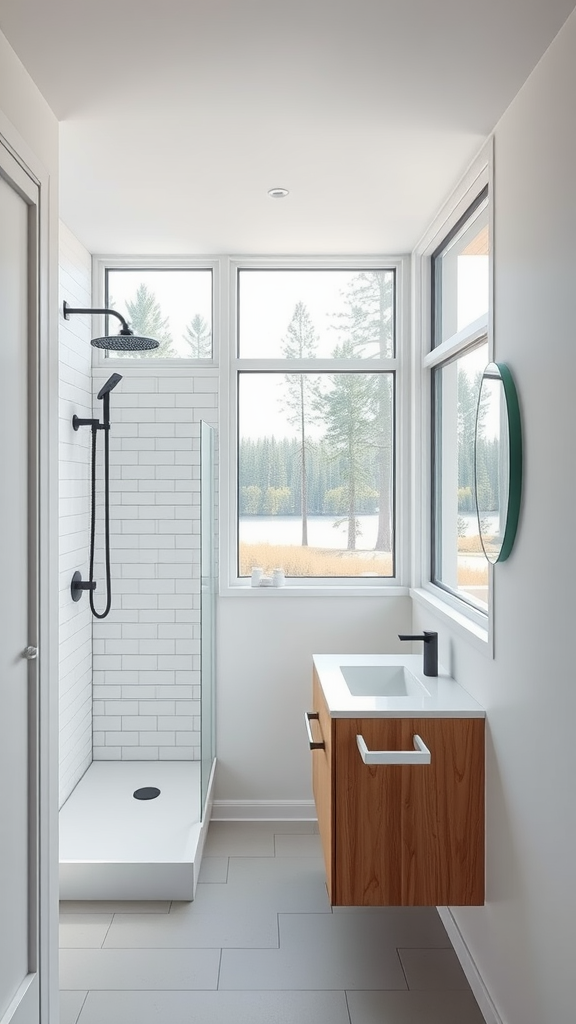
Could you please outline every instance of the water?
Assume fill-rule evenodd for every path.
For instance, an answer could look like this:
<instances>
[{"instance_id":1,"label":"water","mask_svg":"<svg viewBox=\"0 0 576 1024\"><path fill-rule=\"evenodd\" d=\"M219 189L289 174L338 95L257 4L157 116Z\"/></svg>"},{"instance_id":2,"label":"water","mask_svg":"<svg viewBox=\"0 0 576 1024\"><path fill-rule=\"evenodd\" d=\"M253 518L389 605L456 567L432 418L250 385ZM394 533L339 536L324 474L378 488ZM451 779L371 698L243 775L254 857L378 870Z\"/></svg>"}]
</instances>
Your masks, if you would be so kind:
<instances>
[{"instance_id":1,"label":"water","mask_svg":"<svg viewBox=\"0 0 576 1024\"><path fill-rule=\"evenodd\" d=\"M239 535L241 543L265 543L294 546L301 546L302 536L302 523L300 517L262 516L251 516L239 518ZM341 517L323 516L308 516L308 546L313 547L338 550L345 550L347 546L347 537L348 521L337 527L335 525ZM378 515L360 515L356 517L361 531L356 540L356 550L373 550L376 542L378 523Z\"/></svg>"}]
</instances>

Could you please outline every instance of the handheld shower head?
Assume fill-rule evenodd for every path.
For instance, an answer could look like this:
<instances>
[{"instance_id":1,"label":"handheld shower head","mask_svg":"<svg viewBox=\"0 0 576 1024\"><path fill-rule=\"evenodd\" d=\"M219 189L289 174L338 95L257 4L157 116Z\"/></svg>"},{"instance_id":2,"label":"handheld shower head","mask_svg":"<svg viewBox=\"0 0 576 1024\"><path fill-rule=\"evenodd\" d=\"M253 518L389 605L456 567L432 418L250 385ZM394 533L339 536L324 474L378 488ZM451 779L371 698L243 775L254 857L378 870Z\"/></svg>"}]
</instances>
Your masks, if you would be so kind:
<instances>
[{"instance_id":1,"label":"handheld shower head","mask_svg":"<svg viewBox=\"0 0 576 1024\"><path fill-rule=\"evenodd\" d=\"M97 395L97 399L102 399L112 391L122 379L122 375L117 373L113 373L107 381L102 387Z\"/></svg>"},{"instance_id":2,"label":"handheld shower head","mask_svg":"<svg viewBox=\"0 0 576 1024\"><path fill-rule=\"evenodd\" d=\"M122 322L122 328L117 336L108 336L92 339L91 343L93 347L114 351L126 352L152 350L159 347L159 342L154 339L135 335L122 315L111 309L81 308L71 308L65 300L63 306L63 315L66 320L73 314L99 314L116 316Z\"/></svg>"}]
</instances>

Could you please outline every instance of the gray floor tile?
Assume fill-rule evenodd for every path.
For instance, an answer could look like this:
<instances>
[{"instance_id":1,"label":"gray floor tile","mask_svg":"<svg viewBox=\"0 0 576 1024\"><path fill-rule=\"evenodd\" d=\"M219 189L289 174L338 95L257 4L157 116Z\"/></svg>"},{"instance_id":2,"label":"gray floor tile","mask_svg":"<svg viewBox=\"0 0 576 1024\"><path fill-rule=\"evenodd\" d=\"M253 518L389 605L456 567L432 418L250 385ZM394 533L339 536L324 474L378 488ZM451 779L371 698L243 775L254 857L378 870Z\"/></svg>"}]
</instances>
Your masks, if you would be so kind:
<instances>
[{"instance_id":1,"label":"gray floor tile","mask_svg":"<svg viewBox=\"0 0 576 1024\"><path fill-rule=\"evenodd\" d=\"M256 905L247 897L232 898L226 887L211 885L197 888L195 901L191 904L174 903L170 915L148 918L116 915L107 936L105 949L181 948L218 949L227 947L266 948L278 947L278 933L277 912L275 907ZM214 890L224 889L223 893Z\"/></svg>"},{"instance_id":2,"label":"gray floor tile","mask_svg":"<svg viewBox=\"0 0 576 1024\"><path fill-rule=\"evenodd\" d=\"M295 856L291 857L268 858L248 857L232 857L229 862L228 881L229 885L256 886L266 884L314 882L326 888L326 875L323 861L316 857Z\"/></svg>"},{"instance_id":3,"label":"gray floor tile","mask_svg":"<svg viewBox=\"0 0 576 1024\"><path fill-rule=\"evenodd\" d=\"M90 992L78 1024L350 1024L344 992L226 992Z\"/></svg>"},{"instance_id":4,"label":"gray floor tile","mask_svg":"<svg viewBox=\"0 0 576 1024\"><path fill-rule=\"evenodd\" d=\"M204 857L253 856L274 856L274 836L273 823L247 822L211 822L209 828L204 850Z\"/></svg>"},{"instance_id":5,"label":"gray floor tile","mask_svg":"<svg viewBox=\"0 0 576 1024\"><path fill-rule=\"evenodd\" d=\"M322 848L320 836L316 834L275 834L275 856L280 858L287 857L311 857L315 856L319 859L323 858Z\"/></svg>"},{"instance_id":6,"label":"gray floor tile","mask_svg":"<svg viewBox=\"0 0 576 1024\"><path fill-rule=\"evenodd\" d=\"M400 992L356 992L348 992L348 1001L351 1024L484 1024L484 1019L473 996L470 991L420 992L416 991Z\"/></svg>"},{"instance_id":7,"label":"gray floor tile","mask_svg":"<svg viewBox=\"0 0 576 1024\"><path fill-rule=\"evenodd\" d=\"M64 914L60 913L59 942L60 948L101 948L112 921L112 914Z\"/></svg>"},{"instance_id":8,"label":"gray floor tile","mask_svg":"<svg viewBox=\"0 0 576 1024\"><path fill-rule=\"evenodd\" d=\"M198 880L198 884L223 884L227 882L229 861L229 857L203 857L201 865Z\"/></svg>"},{"instance_id":9,"label":"gray floor tile","mask_svg":"<svg viewBox=\"0 0 576 1024\"><path fill-rule=\"evenodd\" d=\"M64 914L88 914L141 913L151 914L153 913L164 914L170 911L170 901L60 901L60 911Z\"/></svg>"},{"instance_id":10,"label":"gray floor tile","mask_svg":"<svg viewBox=\"0 0 576 1024\"><path fill-rule=\"evenodd\" d=\"M72 950L64 949L60 955L60 985L63 990L121 989L129 990L216 989L220 954L219 950L205 949L95 949Z\"/></svg>"},{"instance_id":11,"label":"gray floor tile","mask_svg":"<svg viewBox=\"0 0 576 1024\"><path fill-rule=\"evenodd\" d=\"M374 908L333 908L333 915L343 918L349 917L372 922L370 926L378 930L381 940L398 947L435 948L452 948L445 929L435 908L429 907L376 907Z\"/></svg>"},{"instance_id":12,"label":"gray floor tile","mask_svg":"<svg viewBox=\"0 0 576 1024\"><path fill-rule=\"evenodd\" d=\"M430 991L451 989L464 990L469 988L468 982L455 953L452 948L443 949L401 948L398 951L406 977L409 989Z\"/></svg>"},{"instance_id":13,"label":"gray floor tile","mask_svg":"<svg viewBox=\"0 0 576 1024\"><path fill-rule=\"evenodd\" d=\"M61 991L59 994L60 1010L59 1019L59 1024L77 1024L78 1018L87 994L85 991Z\"/></svg>"},{"instance_id":14,"label":"gray floor tile","mask_svg":"<svg viewBox=\"0 0 576 1024\"><path fill-rule=\"evenodd\" d=\"M313 914L280 915L280 949L274 950L224 949L222 955L219 988L223 990L240 989L336 990L343 989L407 989L406 983L396 949L390 942L387 934L375 919L351 915Z\"/></svg>"},{"instance_id":15,"label":"gray floor tile","mask_svg":"<svg viewBox=\"0 0 576 1024\"><path fill-rule=\"evenodd\" d=\"M273 859L246 858L248 862L266 865L266 870L260 873L245 872L245 877L235 877L226 884L198 885L195 902L191 903L173 902L170 915L149 917L116 914L105 941L105 948L181 947L214 948L276 948L278 944L278 913L292 913L311 912L330 915L330 907L325 886L317 875L307 876L305 870L295 871L290 876L286 863L284 873L269 871L268 864L275 864ZM288 877L289 881L276 881L275 877ZM303 862L294 857L294 862Z\"/></svg>"}]
</instances>

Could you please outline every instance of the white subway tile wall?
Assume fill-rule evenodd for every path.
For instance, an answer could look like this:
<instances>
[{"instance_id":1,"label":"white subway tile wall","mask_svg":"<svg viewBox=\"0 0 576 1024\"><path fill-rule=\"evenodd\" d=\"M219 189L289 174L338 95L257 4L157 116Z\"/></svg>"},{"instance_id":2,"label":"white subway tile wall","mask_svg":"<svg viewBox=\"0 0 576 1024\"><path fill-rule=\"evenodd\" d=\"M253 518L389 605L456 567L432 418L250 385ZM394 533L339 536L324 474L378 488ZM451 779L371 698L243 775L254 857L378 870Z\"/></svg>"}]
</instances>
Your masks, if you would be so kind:
<instances>
[{"instance_id":1,"label":"white subway tile wall","mask_svg":"<svg viewBox=\"0 0 576 1024\"><path fill-rule=\"evenodd\" d=\"M124 377L111 396L110 469L110 518L113 607L107 619L93 622L94 759L188 760L200 758L200 420L217 425L217 371L183 365L176 370L155 366L152 358L147 365L136 364L93 370L93 395L116 368ZM98 585L97 609L104 605L103 582ZM100 542L97 575L104 578ZM102 494L99 487L98 508L101 516Z\"/></svg>"},{"instance_id":2,"label":"white subway tile wall","mask_svg":"<svg viewBox=\"0 0 576 1024\"><path fill-rule=\"evenodd\" d=\"M71 576L79 569L85 579L88 574L89 513L89 430L73 432L71 416L90 417L92 404L90 324L87 318L76 316L67 321L60 319L59 357L59 414L60 418L59 527L60 559L59 602L59 686L60 804L64 803L92 761L92 617L85 597L77 604L70 597ZM65 226L60 226L60 304L65 300L72 306L86 307L90 305L91 279L91 257Z\"/></svg>"}]
</instances>

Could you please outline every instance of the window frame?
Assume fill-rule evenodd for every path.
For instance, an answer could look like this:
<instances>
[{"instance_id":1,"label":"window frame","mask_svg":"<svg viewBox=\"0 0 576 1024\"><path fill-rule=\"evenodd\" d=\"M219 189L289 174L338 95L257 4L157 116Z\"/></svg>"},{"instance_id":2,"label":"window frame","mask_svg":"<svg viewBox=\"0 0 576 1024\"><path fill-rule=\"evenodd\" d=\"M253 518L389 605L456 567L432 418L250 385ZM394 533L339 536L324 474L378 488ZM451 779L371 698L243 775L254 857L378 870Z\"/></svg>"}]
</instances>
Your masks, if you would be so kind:
<instances>
[{"instance_id":1,"label":"window frame","mask_svg":"<svg viewBox=\"0 0 576 1024\"><path fill-rule=\"evenodd\" d=\"M106 300L106 270L157 270L161 271L180 270L209 270L212 276L212 357L208 359L198 359L190 357L159 358L159 357L136 359L129 357L115 356L111 360L105 350L93 349L92 360L93 367L130 367L136 371L149 370L150 366L161 371L169 370L172 376L177 367L186 368L187 372L192 368L214 370L219 364L219 356L221 332L221 259L217 257L196 257L192 258L161 256L115 256L97 255L92 258L92 283L95 308L103 308ZM103 335L105 331L105 315L93 315L93 336Z\"/></svg>"},{"instance_id":2,"label":"window frame","mask_svg":"<svg viewBox=\"0 0 576 1024\"><path fill-rule=\"evenodd\" d=\"M414 487L413 530L414 540L412 598L441 618L483 652L493 655L494 569L488 563L488 609L485 613L433 579L434 539L434 417L433 384L434 370L451 362L486 339L488 346L488 362L494 359L493 302L494 231L493 139L489 139L414 252L413 267L415 281L414 296L415 310L414 361L421 371L415 374L414 398L415 430L414 461ZM488 219L490 239L489 268L489 307L486 314L434 347L435 306L433 260L459 228L466 213L473 213L481 193L488 188ZM422 508L421 517L415 511Z\"/></svg>"},{"instance_id":3,"label":"window frame","mask_svg":"<svg viewBox=\"0 0 576 1024\"><path fill-rule=\"evenodd\" d=\"M409 360L407 326L409 311L409 260L401 257L387 258L364 257L303 259L299 258L235 258L229 260L229 295L228 328L226 332L227 357L223 355L221 369L221 488L222 508L221 525L220 594L228 596L273 597L303 595L371 594L404 595L408 593L407 566L408 531L398 530L403 510L407 508L407 490L409 474L405 470L409 448L409 375L405 367ZM248 577L238 577L237 529L238 517L238 377L241 372L372 372L391 370L395 373L395 401L394 416L395 438L394 482L395 576L386 578L338 578L288 578L283 588L252 588ZM256 359L240 357L237 352L238 326L238 285L240 271L252 269L277 270L360 270L389 269L395 272L396 287L395 322L396 355L389 359L313 359L308 360Z\"/></svg>"}]
</instances>

